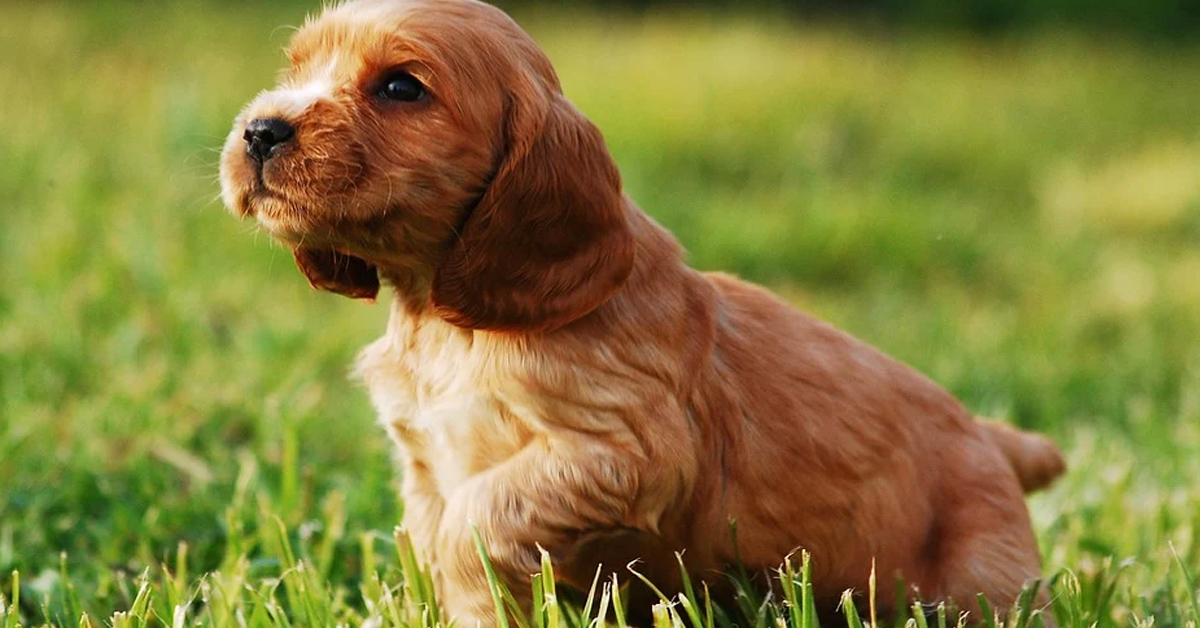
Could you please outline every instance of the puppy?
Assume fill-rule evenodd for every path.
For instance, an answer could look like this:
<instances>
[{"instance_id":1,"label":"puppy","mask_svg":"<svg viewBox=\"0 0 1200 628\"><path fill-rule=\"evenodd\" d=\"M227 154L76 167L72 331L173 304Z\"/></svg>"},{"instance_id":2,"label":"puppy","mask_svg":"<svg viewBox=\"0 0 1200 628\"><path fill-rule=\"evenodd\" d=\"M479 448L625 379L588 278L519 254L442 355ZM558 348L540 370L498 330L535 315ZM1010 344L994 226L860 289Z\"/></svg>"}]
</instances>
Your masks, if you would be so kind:
<instances>
[{"instance_id":1,"label":"puppy","mask_svg":"<svg viewBox=\"0 0 1200 628\"><path fill-rule=\"evenodd\" d=\"M404 521L422 558L432 565L447 612L465 625L494 625L491 597L472 535L476 528L498 573L517 595L526 594L542 546L557 560L564 582L586 587L600 562L613 570L636 558L649 576L667 587L678 585L674 552L682 550L691 573L719 584L719 573L737 559L753 571L771 569L797 547L811 551L816 597L832 605L846 588L863 589L876 566L884 611L900 592L888 590L897 574L927 601L949 600L971 609L979 592L1004 609L1040 571L1040 558L1022 493L1046 485L1064 469L1058 449L1044 438L976 419L936 384L862 343L732 276L692 271L673 237L624 196L619 175L598 130L566 100L548 58L504 12L473 0L364 0L332 7L297 31L288 50L290 65L275 89L259 94L237 118L220 160L223 198L234 214L255 219L290 250L313 287L373 301L382 281L395 289L387 331L360 354L358 372L403 460Z\"/></svg>"}]
</instances>

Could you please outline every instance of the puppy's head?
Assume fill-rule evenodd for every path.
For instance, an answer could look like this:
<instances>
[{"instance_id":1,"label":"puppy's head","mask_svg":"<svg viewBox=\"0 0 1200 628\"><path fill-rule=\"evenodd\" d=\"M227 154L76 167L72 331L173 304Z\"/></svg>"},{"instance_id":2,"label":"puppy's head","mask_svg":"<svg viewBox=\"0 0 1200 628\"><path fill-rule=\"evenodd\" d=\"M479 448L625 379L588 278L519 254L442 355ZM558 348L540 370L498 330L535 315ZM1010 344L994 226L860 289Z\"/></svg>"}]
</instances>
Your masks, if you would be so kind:
<instances>
[{"instance_id":1,"label":"puppy's head","mask_svg":"<svg viewBox=\"0 0 1200 628\"><path fill-rule=\"evenodd\" d=\"M566 101L550 63L529 37L500 10L472 0L362 0L330 8L296 32L288 49L290 63L276 88L258 95L238 116L221 157L221 179L225 203L237 216L251 216L294 251L297 264L315 287L354 297L373 299L379 289L378 269L389 277L406 277L406 287L424 293L438 313L453 324L476 329L537 331L556 328L583 316L611 296L626 279L633 265L634 245L618 174L597 129Z\"/></svg>"}]
</instances>

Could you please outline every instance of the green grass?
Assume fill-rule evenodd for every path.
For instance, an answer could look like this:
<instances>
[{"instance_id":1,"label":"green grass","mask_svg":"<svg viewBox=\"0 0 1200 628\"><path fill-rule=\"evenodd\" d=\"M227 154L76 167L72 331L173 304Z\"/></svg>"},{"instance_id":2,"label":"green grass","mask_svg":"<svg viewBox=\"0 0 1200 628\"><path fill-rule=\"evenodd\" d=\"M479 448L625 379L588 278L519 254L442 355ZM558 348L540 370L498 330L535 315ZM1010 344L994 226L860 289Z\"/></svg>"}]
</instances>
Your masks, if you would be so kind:
<instances>
[{"instance_id":1,"label":"green grass","mask_svg":"<svg viewBox=\"0 0 1200 628\"><path fill-rule=\"evenodd\" d=\"M1200 624L1195 577L1200 568L1200 184L1200 49L1054 31L996 40L684 13L641 20L543 9L520 16L558 66L568 95L603 128L632 196L681 238L698 268L731 270L758 281L931 375L979 412L1047 432L1069 451L1071 475L1030 503L1056 595L1053 611L1062 626L1183 626ZM393 527L402 517L388 445L362 393L345 378L353 354L382 331L386 311L310 291L284 252L249 225L237 223L216 203L215 156L237 108L272 80L288 30L304 13L300 6L0 2L0 601L0 626L322 626L336 623L423 627L437 622L427 580ZM799 555L767 601L744 597L735 608L709 610L700 586L654 611L659 626L809 626ZM514 628L558 628L600 615L621 626L619 592L598 585L590 609L554 604ZM559 600L548 575L539 595Z\"/></svg>"}]
</instances>

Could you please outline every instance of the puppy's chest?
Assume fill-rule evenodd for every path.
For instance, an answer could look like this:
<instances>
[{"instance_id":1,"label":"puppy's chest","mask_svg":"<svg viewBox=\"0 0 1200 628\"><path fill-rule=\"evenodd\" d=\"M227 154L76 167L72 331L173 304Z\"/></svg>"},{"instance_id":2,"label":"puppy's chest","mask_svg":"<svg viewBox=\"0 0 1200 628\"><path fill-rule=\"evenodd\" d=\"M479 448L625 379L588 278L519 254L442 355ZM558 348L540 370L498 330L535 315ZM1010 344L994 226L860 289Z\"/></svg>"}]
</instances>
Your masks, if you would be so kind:
<instances>
[{"instance_id":1,"label":"puppy's chest","mask_svg":"<svg viewBox=\"0 0 1200 628\"><path fill-rule=\"evenodd\" d=\"M414 332L400 336L390 334L368 346L359 357L359 373L367 387L381 423L398 446L409 464L424 468L432 478L440 495L448 496L466 481L515 455L532 437L532 431L509 408L505 400L512 392L501 388L501 384L488 384L502 379L494 377L493 367L463 338L448 334Z\"/></svg>"}]
</instances>

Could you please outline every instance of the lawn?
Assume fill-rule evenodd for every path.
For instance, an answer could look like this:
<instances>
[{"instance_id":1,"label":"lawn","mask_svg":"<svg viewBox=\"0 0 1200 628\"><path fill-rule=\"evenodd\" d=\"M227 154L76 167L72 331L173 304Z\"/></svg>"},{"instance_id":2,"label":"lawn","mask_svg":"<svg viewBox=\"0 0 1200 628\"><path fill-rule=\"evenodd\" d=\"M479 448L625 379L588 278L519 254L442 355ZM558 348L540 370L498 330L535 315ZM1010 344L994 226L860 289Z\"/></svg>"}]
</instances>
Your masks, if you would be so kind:
<instances>
[{"instance_id":1,"label":"lawn","mask_svg":"<svg viewBox=\"0 0 1200 628\"><path fill-rule=\"evenodd\" d=\"M1200 47L1053 30L984 40L947 32L890 32L857 25L675 11L640 18L528 8L517 15L555 61L568 96L604 130L632 197L683 240L696 267L736 271L926 372L977 411L1051 434L1069 452L1070 474L1030 503L1055 591L1054 612L1063 626L1200 625L1196 573L1200 571L1200 146ZM313 292L267 235L228 216L216 199L216 153L239 106L273 80L289 30L306 12L298 3L245 7L228 3L103 3L0 2L0 626L220 626L425 625L428 594L395 526L401 517L390 450L363 393L346 379L352 356L384 328L385 309ZM751 601L711 621L743 626L808 625L782 584L762 609ZM657 614L659 625L708 626L699 590L682 601ZM531 626L577 623L574 611L553 606Z\"/></svg>"}]
</instances>

